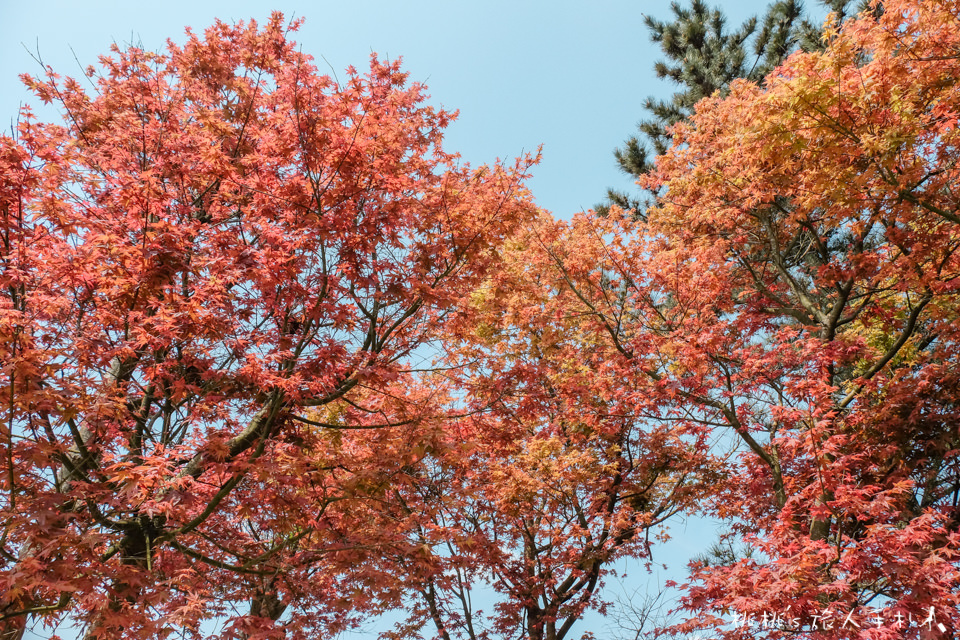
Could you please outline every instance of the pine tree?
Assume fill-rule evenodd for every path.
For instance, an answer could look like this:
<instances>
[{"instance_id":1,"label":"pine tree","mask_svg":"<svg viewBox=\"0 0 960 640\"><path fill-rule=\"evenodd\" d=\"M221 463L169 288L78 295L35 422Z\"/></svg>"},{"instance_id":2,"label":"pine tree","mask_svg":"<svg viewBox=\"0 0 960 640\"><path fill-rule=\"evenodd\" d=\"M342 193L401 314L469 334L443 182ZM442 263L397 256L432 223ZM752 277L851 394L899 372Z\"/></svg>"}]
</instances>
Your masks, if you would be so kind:
<instances>
[{"instance_id":1,"label":"pine tree","mask_svg":"<svg viewBox=\"0 0 960 640\"><path fill-rule=\"evenodd\" d=\"M698 101L718 91L724 92L733 80L743 78L759 83L797 49L812 50L822 47L822 27L806 11L800 0L779 0L770 5L761 19L751 17L734 30L729 30L723 10L709 7L704 0L691 0L689 8L672 1L673 20L664 22L649 16L643 17L652 41L659 45L665 57L654 65L657 77L674 81L679 87L667 101L650 96L644 102L645 118L638 123L638 135L632 136L614 152L620 170L636 179L651 170L653 157L664 153L671 143L669 127L689 117ZM612 205L635 210L640 217L656 194L636 195L609 189L606 203L596 206L601 215ZM819 0L841 22L850 15L851 0ZM861 1L858 8L867 6Z\"/></svg>"}]
</instances>

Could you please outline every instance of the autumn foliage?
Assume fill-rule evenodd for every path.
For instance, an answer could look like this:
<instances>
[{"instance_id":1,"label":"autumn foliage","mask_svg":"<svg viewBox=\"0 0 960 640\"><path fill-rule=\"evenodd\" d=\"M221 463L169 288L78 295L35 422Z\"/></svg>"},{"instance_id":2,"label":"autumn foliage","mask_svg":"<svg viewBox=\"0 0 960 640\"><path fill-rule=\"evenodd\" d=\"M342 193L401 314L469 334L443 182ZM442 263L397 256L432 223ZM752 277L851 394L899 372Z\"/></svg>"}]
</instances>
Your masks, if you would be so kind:
<instances>
[{"instance_id":1,"label":"autumn foliage","mask_svg":"<svg viewBox=\"0 0 960 640\"><path fill-rule=\"evenodd\" d=\"M345 399L361 402L377 423L416 419L415 398L396 391L412 353L435 338L451 305L478 285L498 245L533 214L521 184L529 160L472 170L439 146L451 113L425 106L422 86L408 84L397 64L372 59L367 74L350 71L342 83L320 73L288 37L289 26L276 14L268 24L219 24L160 55L137 49L116 50L89 71L92 93L72 78L24 78L40 99L62 108L63 124L42 124L25 111L14 138L2 138L2 317L4 506L1 637L18 638L29 617L70 615L92 637L155 636L218 614L232 601L250 602L246 634L283 613L274 585L286 562L301 568L337 547L314 536L340 527L322 506L344 496L327 467L347 466L349 455L322 466L309 446L319 428L307 422L318 410ZM283 585L287 595L299 585L330 608L304 622L338 625L348 607L328 578L303 571Z\"/></svg>"},{"instance_id":2,"label":"autumn foliage","mask_svg":"<svg viewBox=\"0 0 960 640\"><path fill-rule=\"evenodd\" d=\"M828 34L824 53L797 54L767 79L764 90L746 82L733 83L730 95L702 101L690 123L676 126L674 148L660 158L648 185L666 193L644 222L631 228L629 252L617 258L626 296L634 300L633 335L623 336L639 366L648 368L665 406L675 405L691 419L738 436L740 453L703 507L732 526L757 552L728 566L696 566L685 604L697 615L688 627L710 622L710 615L785 614L791 630L728 630L729 637L954 637L958 624L960 529L960 433L957 425L958 281L958 141L960 6L956 2L884 2L882 16L867 14ZM937 624L921 626L933 607ZM824 628L824 612L831 612L833 629Z\"/></svg>"},{"instance_id":3,"label":"autumn foliage","mask_svg":"<svg viewBox=\"0 0 960 640\"><path fill-rule=\"evenodd\" d=\"M319 637L392 607L408 610L391 637L564 639L589 609L605 610L601 589L617 559L649 559L661 525L678 512L710 514L753 551L748 556L693 564L682 602L689 619L673 631L706 630L720 638L953 638L960 627L960 313L960 193L960 4L952 0L892 0L827 32L822 52L794 54L759 86L745 81L700 102L642 184L658 197L652 209L555 220L532 205L522 183L534 158L472 170L439 146L452 114L432 108L396 65L372 58L369 73L350 72L343 83L318 73L278 14L267 24L217 25L162 54L117 49L88 72L95 91L52 73L26 81L40 99L60 106L64 122L47 125L25 112L14 136L0 139L2 487L0 639L19 639L28 624L72 619L88 637L164 637L174 631L201 635L207 619L226 637ZM785 628L737 625L777 614ZM472 597L481 588L497 599L485 612Z\"/></svg>"},{"instance_id":4,"label":"autumn foliage","mask_svg":"<svg viewBox=\"0 0 960 640\"><path fill-rule=\"evenodd\" d=\"M633 362L608 341L596 316L582 312L582 303L564 276L565 269L596 267L604 250L592 237L562 238L572 250L563 254L554 253L565 226L544 217L502 248L497 268L463 305L448 327L455 350L446 357L448 385L459 391L456 406L464 415L445 428L447 444L438 447L429 466L419 473L411 487L415 495L403 501L419 517L410 541L436 549L437 563L430 574L411 577L419 599L418 619L432 622L443 638L518 637L545 640L579 637L576 624L590 609L606 610L601 588L621 558L649 558L663 523L702 493L709 466L704 431L654 419L655 410L638 399ZM485 584L491 593L471 604L471 593Z\"/></svg>"}]
</instances>

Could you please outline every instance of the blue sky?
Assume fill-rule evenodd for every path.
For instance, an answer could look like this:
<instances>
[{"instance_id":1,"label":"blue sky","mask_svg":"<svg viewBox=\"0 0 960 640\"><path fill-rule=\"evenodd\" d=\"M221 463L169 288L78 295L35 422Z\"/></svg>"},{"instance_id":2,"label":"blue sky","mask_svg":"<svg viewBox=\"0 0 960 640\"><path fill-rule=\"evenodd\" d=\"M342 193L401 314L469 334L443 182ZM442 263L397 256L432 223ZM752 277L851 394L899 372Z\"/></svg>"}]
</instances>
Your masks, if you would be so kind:
<instances>
[{"instance_id":1,"label":"blue sky","mask_svg":"<svg viewBox=\"0 0 960 640\"><path fill-rule=\"evenodd\" d=\"M363 69L371 52L393 59L401 57L413 80L427 83L433 104L460 110L460 117L448 130L444 146L474 164L512 157L543 145L543 163L535 169L530 186L539 204L562 218L601 202L608 187L631 189L630 181L618 172L611 151L633 132L647 95L668 95L672 86L655 78L652 68L658 54L642 23L644 13L664 18L670 14L667 1L594 0L590 2L501 0L479 2L410 0L354 0L350 2L279 2L159 0L150 3L82 0L32 3L0 0L0 125L7 132L20 104L32 100L17 78L22 72L39 73L31 52L63 75L76 75L102 53L113 43L139 42L147 49L161 49L167 38L181 40L185 25L200 31L215 20L265 19L274 8L307 21L296 38L322 69L330 67L339 73L350 64ZM675 527L675 542L654 557L672 566L658 581L680 577L686 560L716 539L712 525L696 521ZM721 1L733 25L766 6L763 0ZM634 584L647 584L649 578L640 570ZM592 629L601 637L606 635L601 627Z\"/></svg>"},{"instance_id":2,"label":"blue sky","mask_svg":"<svg viewBox=\"0 0 960 640\"><path fill-rule=\"evenodd\" d=\"M474 164L515 156L543 145L543 161L530 185L539 204L562 218L600 202L608 187L630 188L630 181L618 172L611 152L633 131L645 96L668 93L670 85L655 78L651 69L658 52L649 42L641 17L645 12L663 18L670 12L665 1L596 0L592 2L500 0L477 2L422 0L355 0L351 2L279 2L162 0L151 2L73 0L22 2L2 0L0 11L0 126L7 131L20 103L31 99L20 83L18 74L40 70L28 51L39 52L45 63L64 75L78 75L80 69L73 55L86 67L113 43L141 42L148 49L161 49L168 37L180 41L185 25L200 31L216 18L229 21L253 17L262 21L274 8L307 19L297 39L323 70L328 64L339 73L350 64L363 69L371 52L393 59L401 57L413 80L426 82L434 104L461 111L459 120L447 131L446 146ZM759 10L766 3L756 0L735 3L725 1L732 22Z\"/></svg>"}]
</instances>

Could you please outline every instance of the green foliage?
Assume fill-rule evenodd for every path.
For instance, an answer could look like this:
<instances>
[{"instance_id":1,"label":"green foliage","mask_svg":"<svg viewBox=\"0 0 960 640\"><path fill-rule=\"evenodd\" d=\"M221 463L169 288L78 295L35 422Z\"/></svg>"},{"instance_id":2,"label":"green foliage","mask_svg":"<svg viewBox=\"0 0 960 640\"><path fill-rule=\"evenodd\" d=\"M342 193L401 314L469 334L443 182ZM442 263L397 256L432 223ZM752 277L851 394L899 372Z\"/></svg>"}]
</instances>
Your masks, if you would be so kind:
<instances>
[{"instance_id":1,"label":"green foliage","mask_svg":"<svg viewBox=\"0 0 960 640\"><path fill-rule=\"evenodd\" d=\"M730 31L723 10L709 7L704 0L692 0L687 8L676 2L671 2L672 20L662 21L646 15L645 22L652 41L658 44L665 57L655 63L657 78L672 80L679 88L666 100L648 96L643 105L645 116L638 124L638 135L632 136L613 153L622 172L637 179L651 171L654 157L664 153L671 145L670 127L692 115L696 102L719 91L724 94L732 80L743 78L762 84L765 77L797 49L814 50L822 47L822 30L817 21L807 14L800 0L778 0L769 6L762 18L752 17ZM604 215L611 205L635 210L640 217L651 203L649 194L645 197L610 189L605 203L595 208ZM821 0L821 4L841 22L850 14L851 0ZM857 9L866 8L862 1Z\"/></svg>"}]
</instances>

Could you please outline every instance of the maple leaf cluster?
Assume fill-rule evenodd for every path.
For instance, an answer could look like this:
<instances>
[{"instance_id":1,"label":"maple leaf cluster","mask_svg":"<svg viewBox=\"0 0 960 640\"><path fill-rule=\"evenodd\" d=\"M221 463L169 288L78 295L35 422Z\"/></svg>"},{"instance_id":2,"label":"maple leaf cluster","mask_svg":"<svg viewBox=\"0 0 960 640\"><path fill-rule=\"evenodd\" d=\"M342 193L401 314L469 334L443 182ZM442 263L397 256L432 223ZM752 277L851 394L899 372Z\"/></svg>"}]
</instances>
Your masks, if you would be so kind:
<instances>
[{"instance_id":1,"label":"maple leaf cluster","mask_svg":"<svg viewBox=\"0 0 960 640\"><path fill-rule=\"evenodd\" d=\"M116 49L89 73L96 92L54 74L24 79L40 99L61 106L62 124L42 123L25 111L15 136L1 138L0 446L3 530L0 539L0 638L21 638L29 624L73 621L88 638L204 636L214 619L223 638L314 637L346 629L379 612L402 606L408 615L387 637L564 639L589 608L605 611L602 584L620 558L649 560L661 526L682 511L723 520L752 553L693 564L682 604L691 617L672 632L707 630L718 637L951 638L960 626L959 313L960 4L952 0L892 0L827 32L823 51L794 54L759 86L744 80L697 104L694 116L671 129L673 144L641 181L658 200L644 215L618 210L559 221L534 206L523 182L535 157L473 170L439 145L453 114L424 105L425 93L394 64L373 59L365 75L351 69L343 83L318 73L278 13L265 25L220 23L163 53ZM473 596L484 589L496 595L492 611L479 609ZM731 624L733 620L779 620L763 627Z\"/></svg>"}]
</instances>

